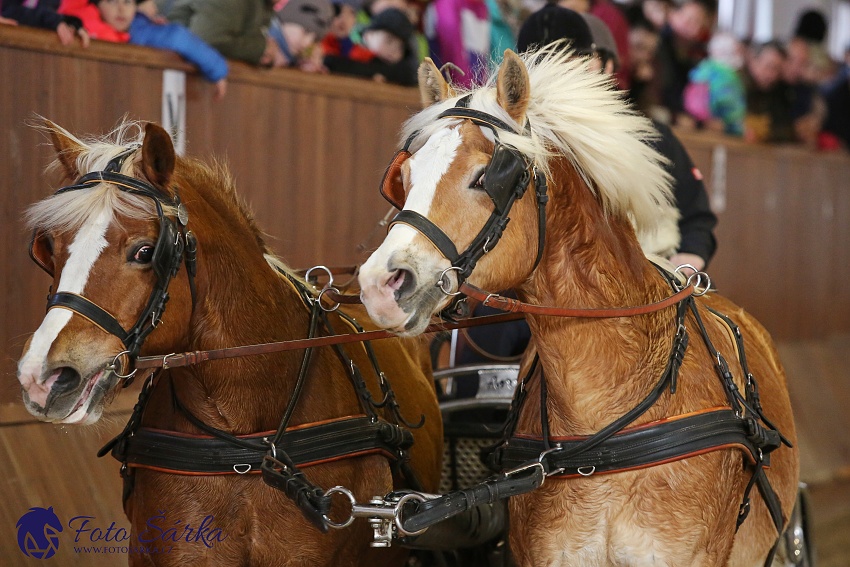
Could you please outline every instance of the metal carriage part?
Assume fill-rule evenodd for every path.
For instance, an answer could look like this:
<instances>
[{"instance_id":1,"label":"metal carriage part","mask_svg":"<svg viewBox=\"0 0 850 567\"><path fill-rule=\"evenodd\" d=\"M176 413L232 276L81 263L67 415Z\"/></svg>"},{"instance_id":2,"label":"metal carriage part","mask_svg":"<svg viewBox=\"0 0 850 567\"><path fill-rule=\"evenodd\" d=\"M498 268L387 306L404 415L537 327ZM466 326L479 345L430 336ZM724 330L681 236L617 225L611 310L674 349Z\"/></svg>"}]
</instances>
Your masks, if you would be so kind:
<instances>
[{"instance_id":1,"label":"metal carriage part","mask_svg":"<svg viewBox=\"0 0 850 567\"><path fill-rule=\"evenodd\" d=\"M492 474L481 458L481 450L495 443L501 436L504 424L518 380L519 368L518 364L481 364L448 368L435 371L434 376L444 427L443 468L439 492L444 493L473 486Z\"/></svg>"}]
</instances>

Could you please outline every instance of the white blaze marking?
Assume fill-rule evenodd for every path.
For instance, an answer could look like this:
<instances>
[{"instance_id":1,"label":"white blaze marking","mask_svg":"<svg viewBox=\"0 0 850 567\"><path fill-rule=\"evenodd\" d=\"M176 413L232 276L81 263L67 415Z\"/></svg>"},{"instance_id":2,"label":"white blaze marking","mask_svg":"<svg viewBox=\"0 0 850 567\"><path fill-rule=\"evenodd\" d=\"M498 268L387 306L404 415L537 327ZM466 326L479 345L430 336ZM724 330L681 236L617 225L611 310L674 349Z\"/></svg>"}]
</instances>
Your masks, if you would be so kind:
<instances>
[{"instance_id":1,"label":"white blaze marking","mask_svg":"<svg viewBox=\"0 0 850 567\"><path fill-rule=\"evenodd\" d=\"M432 135L422 147L409 159L410 173L410 190L405 203L405 209L415 211L427 217L434 199L439 182L446 173L454 160L462 139L459 126L439 131ZM407 225L399 223L393 226L384 242L391 250L399 250L411 242L419 232Z\"/></svg>"},{"instance_id":2,"label":"white blaze marking","mask_svg":"<svg viewBox=\"0 0 850 567\"><path fill-rule=\"evenodd\" d=\"M56 291L64 291L82 295L93 265L108 244L105 235L113 216L111 210L105 209L91 222L85 224L78 232L69 248L69 258L65 265ZM21 359L18 366L18 375L28 382L35 380L40 381L50 348L62 330L71 319L73 312L58 308L49 310L41 324L34 334L27 352Z\"/></svg>"}]
</instances>

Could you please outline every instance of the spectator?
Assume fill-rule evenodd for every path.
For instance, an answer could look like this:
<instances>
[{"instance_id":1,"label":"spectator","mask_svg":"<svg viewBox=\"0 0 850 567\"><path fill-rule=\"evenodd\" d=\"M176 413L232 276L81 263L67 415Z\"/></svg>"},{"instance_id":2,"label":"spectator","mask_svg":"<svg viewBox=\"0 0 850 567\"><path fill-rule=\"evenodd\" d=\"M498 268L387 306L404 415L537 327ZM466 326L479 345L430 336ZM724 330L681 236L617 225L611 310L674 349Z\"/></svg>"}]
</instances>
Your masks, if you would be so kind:
<instances>
[{"instance_id":1,"label":"spectator","mask_svg":"<svg viewBox=\"0 0 850 567\"><path fill-rule=\"evenodd\" d=\"M412 50L411 41L414 28L404 12L394 8L388 8L374 16L369 26L362 31L364 46L356 46L351 50L348 57L330 54L325 55L325 64L331 72L370 77L381 82L386 81L409 86L417 85L417 73L418 58Z\"/></svg>"},{"instance_id":2,"label":"spectator","mask_svg":"<svg viewBox=\"0 0 850 567\"><path fill-rule=\"evenodd\" d=\"M823 94L827 111L819 141L819 147L826 149L835 149L842 145L846 149L850 149L850 72L847 71L850 64L850 48L848 48L846 58L847 64L837 80L833 82L824 89Z\"/></svg>"},{"instance_id":3,"label":"spectator","mask_svg":"<svg viewBox=\"0 0 850 567\"><path fill-rule=\"evenodd\" d=\"M708 128L740 137L743 133L743 125L746 112L745 92L738 72L743 64L743 47L735 37L728 33L717 33L709 43L709 57L698 64L689 74L689 82L684 92L683 103L688 114Z\"/></svg>"},{"instance_id":4,"label":"spectator","mask_svg":"<svg viewBox=\"0 0 850 567\"><path fill-rule=\"evenodd\" d=\"M808 81L817 84L822 84L833 78L835 70L834 64L824 44L828 29L827 19L822 12L816 9L804 10L799 16L795 28L792 41L800 40L808 46L806 57L809 65L809 74ZM792 47L789 43L789 57L795 56L791 51Z\"/></svg>"},{"instance_id":5,"label":"spectator","mask_svg":"<svg viewBox=\"0 0 850 567\"><path fill-rule=\"evenodd\" d=\"M453 76L453 81L462 87L468 87L485 79L489 70L491 23L489 14L485 0L434 0L427 8L425 14L425 34L428 39L432 57L439 68L449 62L460 70L459 76Z\"/></svg>"},{"instance_id":6,"label":"spectator","mask_svg":"<svg viewBox=\"0 0 850 567\"><path fill-rule=\"evenodd\" d=\"M825 104L819 94L817 85L812 81L815 76L810 54L812 49L809 43L800 37L795 37L787 45L787 55L782 70L782 76L791 104L790 112L796 136L801 141L812 147L816 146L818 136L826 111Z\"/></svg>"},{"instance_id":7,"label":"spectator","mask_svg":"<svg viewBox=\"0 0 850 567\"><path fill-rule=\"evenodd\" d=\"M747 108L744 127L744 139L751 142L791 142L796 140L791 114L792 104L786 87L780 82L782 70L786 57L786 52L780 43L772 41L751 47L742 75L742 79L746 94L746 104Z\"/></svg>"},{"instance_id":8,"label":"spectator","mask_svg":"<svg viewBox=\"0 0 850 567\"><path fill-rule=\"evenodd\" d=\"M222 98L226 92L228 67L226 60L215 50L180 24L156 23L156 18L137 10L137 4L132 0L63 0L62 9L79 16L93 38L109 41L125 42L174 51L196 66L204 77L216 85L216 99Z\"/></svg>"},{"instance_id":9,"label":"spectator","mask_svg":"<svg viewBox=\"0 0 850 567\"><path fill-rule=\"evenodd\" d=\"M706 0L685 0L682 4L670 11L668 18L668 23L661 29L656 60L654 95L658 103L670 112L670 122L675 122L677 115L683 112L683 92L688 80L688 74L699 62L707 56L706 45L714 19L714 4Z\"/></svg>"},{"instance_id":10,"label":"spectator","mask_svg":"<svg viewBox=\"0 0 850 567\"><path fill-rule=\"evenodd\" d=\"M628 90L630 83L629 30L629 25L623 12L609 0L559 0L558 5L570 9L582 14L592 14L601 20L609 29L616 42L619 58L619 65L618 70L615 74L620 89Z\"/></svg>"},{"instance_id":11,"label":"spectator","mask_svg":"<svg viewBox=\"0 0 850 567\"><path fill-rule=\"evenodd\" d=\"M322 41L322 50L325 56L349 58L355 60L360 60L362 56L368 59L370 55L367 50L358 44L352 36L358 21L358 13L362 4L360 0L333 0L332 4L334 15L327 34ZM357 52L367 51L361 55Z\"/></svg>"},{"instance_id":12,"label":"spectator","mask_svg":"<svg viewBox=\"0 0 850 567\"><path fill-rule=\"evenodd\" d=\"M514 33L507 21L497 0L485 0L490 17L491 25L490 50L490 57L493 65L497 65L501 63L505 49L516 49L516 41Z\"/></svg>"},{"instance_id":13,"label":"spectator","mask_svg":"<svg viewBox=\"0 0 850 567\"><path fill-rule=\"evenodd\" d=\"M655 102L652 91L655 73L655 61L659 40L659 34L646 19L640 19L632 24L629 35L630 50L632 67L631 66L630 87L628 97L634 106L648 115L652 115Z\"/></svg>"},{"instance_id":14,"label":"spectator","mask_svg":"<svg viewBox=\"0 0 850 567\"><path fill-rule=\"evenodd\" d=\"M86 31L91 38L110 42L127 43L130 37L128 31L136 12L136 4L135 0L78 0L62 0L59 9L60 13L78 18ZM101 15L101 8L104 15Z\"/></svg>"},{"instance_id":15,"label":"spectator","mask_svg":"<svg viewBox=\"0 0 850 567\"><path fill-rule=\"evenodd\" d=\"M75 37L79 35L85 48L89 43L89 38L79 18L73 16L60 14L58 10L61 0L4 0L0 6L0 23L13 24L20 24L26 26L55 30L62 45L71 45L74 41Z\"/></svg>"},{"instance_id":16,"label":"spectator","mask_svg":"<svg viewBox=\"0 0 850 567\"><path fill-rule=\"evenodd\" d=\"M273 13L273 0L156 0L160 12L170 21L180 23L220 52L223 56L257 65L279 67L286 66L287 62L274 39L265 35L263 30L269 26Z\"/></svg>"},{"instance_id":17,"label":"spectator","mask_svg":"<svg viewBox=\"0 0 850 567\"><path fill-rule=\"evenodd\" d=\"M689 263L703 270L715 253L716 245L713 230L717 220L710 208L707 194L701 176L682 145L669 128L654 121L660 135L658 139L652 141L653 146L670 160L668 170L674 179L673 190L681 216L679 223L681 239L679 248L670 259L675 264ZM604 56L599 58L600 66L605 65L603 70L610 74L615 69L616 55L616 44L612 41L610 33L593 36L593 31L577 13L551 4L530 16L520 31L518 45L519 50L525 50L532 46L542 46L564 39L570 40L575 51L580 54L595 51L597 47L614 54L613 63L606 66Z\"/></svg>"},{"instance_id":18,"label":"spectator","mask_svg":"<svg viewBox=\"0 0 850 567\"><path fill-rule=\"evenodd\" d=\"M283 57L283 66L301 66L303 70L312 71L319 70L322 66L320 49L313 51L314 46L327 32L333 19L333 8L329 0L290 0L275 12L275 16L269 25L268 34L276 43Z\"/></svg>"}]
</instances>

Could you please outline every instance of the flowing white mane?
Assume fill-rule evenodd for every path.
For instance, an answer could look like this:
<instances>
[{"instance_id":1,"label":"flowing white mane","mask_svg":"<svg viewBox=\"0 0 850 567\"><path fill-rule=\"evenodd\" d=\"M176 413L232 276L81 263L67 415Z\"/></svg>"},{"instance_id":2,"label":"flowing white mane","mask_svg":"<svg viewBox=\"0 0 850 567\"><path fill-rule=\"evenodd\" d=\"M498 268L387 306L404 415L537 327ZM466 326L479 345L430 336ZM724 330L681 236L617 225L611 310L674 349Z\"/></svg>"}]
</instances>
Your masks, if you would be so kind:
<instances>
[{"instance_id":1,"label":"flowing white mane","mask_svg":"<svg viewBox=\"0 0 850 567\"><path fill-rule=\"evenodd\" d=\"M658 253L669 252L678 245L678 216L670 186L670 177L664 168L666 159L644 141L659 136L650 121L629 106L620 93L612 88L609 76L588 69L585 60L573 57L563 44L553 44L540 51L520 55L528 70L531 88L527 117L531 131L531 136L500 132L500 138L530 157L539 168L548 173L549 160L558 155L565 155L594 192L598 194L606 210L612 214L627 216L632 220L645 251ZM402 140L419 130L422 142L433 133L458 120L452 119L437 120L438 114L455 105L464 92L456 97L433 105L412 117L403 127ZM496 101L496 72L487 84L473 92L469 107L497 116L511 125L515 123ZM516 125L519 131L525 125Z\"/></svg>"},{"instance_id":2,"label":"flowing white mane","mask_svg":"<svg viewBox=\"0 0 850 567\"><path fill-rule=\"evenodd\" d=\"M99 184L87 189L54 195L32 205L25 212L25 222L29 229L39 228L45 230L56 229L61 231L76 230L104 211L111 211L114 219L115 215L136 219L156 218L156 210L151 199L127 193L110 184ZM140 145L144 136L144 130L140 123L133 121L124 121L106 137L81 140L55 124L45 130L54 128L83 148L76 158L76 166L80 175L95 171L102 171L113 158L133 145ZM128 158L123 165L121 173L132 176L133 161ZM55 169L62 166L57 158L48 168ZM167 214L172 214L168 207L163 207Z\"/></svg>"}]
</instances>

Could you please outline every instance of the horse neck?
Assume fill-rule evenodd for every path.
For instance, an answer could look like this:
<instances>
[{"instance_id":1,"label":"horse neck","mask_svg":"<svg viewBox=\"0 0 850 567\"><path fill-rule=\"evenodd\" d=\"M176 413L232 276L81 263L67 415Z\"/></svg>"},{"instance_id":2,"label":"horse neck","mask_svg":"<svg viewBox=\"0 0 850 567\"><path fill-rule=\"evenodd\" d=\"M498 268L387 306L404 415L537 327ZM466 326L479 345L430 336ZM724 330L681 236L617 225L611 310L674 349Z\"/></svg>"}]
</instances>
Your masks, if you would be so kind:
<instances>
[{"instance_id":1,"label":"horse neck","mask_svg":"<svg viewBox=\"0 0 850 567\"><path fill-rule=\"evenodd\" d=\"M241 215L223 214L215 198L183 199L193 205L193 229L198 239L197 301L185 338L187 350L204 350L305 338L309 327L309 313L297 291L267 264L257 235ZM233 433L246 433L276 429L293 390L304 354L303 349L279 354L232 358L164 372L146 414L146 424L177 430L195 429L173 408L172 391L189 411L206 423ZM329 349L320 349L314 353L310 377L305 386L291 425L357 413L355 398L341 393L352 390L343 373L327 370L329 364L338 364ZM326 397L326 391L340 392L338 396Z\"/></svg>"},{"instance_id":2,"label":"horse neck","mask_svg":"<svg viewBox=\"0 0 850 567\"><path fill-rule=\"evenodd\" d=\"M587 434L597 430L636 405L649 391L662 373L668 355L669 342L656 340L674 332L673 310L669 308L657 314L608 319L529 317L528 321L539 352L548 387L550 421L555 434ZM544 257L528 283L518 291L524 300L537 304L571 307L606 308L647 304L669 295L670 289L642 253L629 221L604 213L602 206L570 164L561 160L554 164L547 215L547 239ZM532 411L539 416L539 408Z\"/></svg>"}]
</instances>

